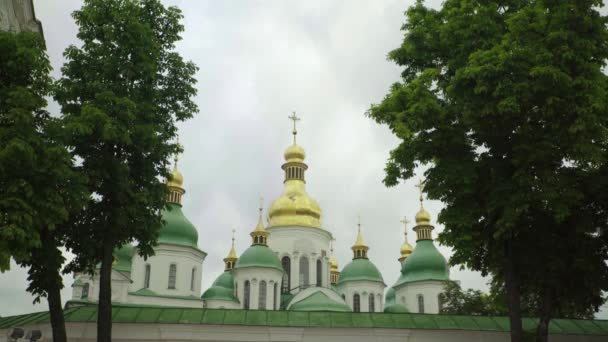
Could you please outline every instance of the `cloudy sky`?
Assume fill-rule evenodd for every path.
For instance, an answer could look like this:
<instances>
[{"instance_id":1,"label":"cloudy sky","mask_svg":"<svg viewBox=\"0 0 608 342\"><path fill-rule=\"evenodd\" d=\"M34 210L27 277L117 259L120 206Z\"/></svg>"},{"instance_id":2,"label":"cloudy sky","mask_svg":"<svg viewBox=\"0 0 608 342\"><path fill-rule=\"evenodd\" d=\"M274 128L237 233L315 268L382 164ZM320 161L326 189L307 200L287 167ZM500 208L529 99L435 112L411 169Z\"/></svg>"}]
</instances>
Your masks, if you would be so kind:
<instances>
[{"instance_id":1,"label":"cloudy sky","mask_svg":"<svg viewBox=\"0 0 608 342\"><path fill-rule=\"evenodd\" d=\"M370 247L369 257L381 271L387 284L393 284L399 276L399 249L403 241L403 226L399 221L406 215L411 222L419 207L415 179L392 188L386 188L382 183L384 165L389 152L398 143L387 127L378 125L363 115L370 105L381 100L392 83L399 79L400 68L385 59L388 52L400 45L405 11L415 0L333 1L228 1L174 0L162 2L182 8L185 30L178 51L199 66L197 102L201 112L186 123L180 125L180 141L185 149L179 164L185 179L184 211L199 231L199 247L208 253L203 270L203 290L223 271L223 259L229 251L231 229L237 230L237 251L241 252L250 245L249 233L257 222L258 197L263 196L267 205L282 193L283 150L291 143L291 123L287 117L293 110L300 116L298 142L306 149L309 168L306 175L308 193L319 201L323 210L323 226L336 236L335 253L341 268L352 258L350 247L355 240L357 216L361 216L364 238ZM63 51L69 44L77 44L77 28L69 13L82 6L79 0L48 1L35 0L36 14L42 23L55 78L59 78ZM46 302L33 306L32 298L26 291L26 270L13 266L11 271L0 275L0 316L46 310ZM451 271L451 277L462 282L462 286L486 290L486 280L478 273L454 267ZM72 276L64 276L63 301L70 299ZM440 202L428 201L424 205L434 218L442 207ZM448 247L439 246L447 258L452 253ZM414 244L415 237L410 227L410 242ZM57 105L50 103L51 111L58 112ZM426 2L437 7L440 0ZM435 234L443 229L437 224Z\"/></svg>"}]
</instances>

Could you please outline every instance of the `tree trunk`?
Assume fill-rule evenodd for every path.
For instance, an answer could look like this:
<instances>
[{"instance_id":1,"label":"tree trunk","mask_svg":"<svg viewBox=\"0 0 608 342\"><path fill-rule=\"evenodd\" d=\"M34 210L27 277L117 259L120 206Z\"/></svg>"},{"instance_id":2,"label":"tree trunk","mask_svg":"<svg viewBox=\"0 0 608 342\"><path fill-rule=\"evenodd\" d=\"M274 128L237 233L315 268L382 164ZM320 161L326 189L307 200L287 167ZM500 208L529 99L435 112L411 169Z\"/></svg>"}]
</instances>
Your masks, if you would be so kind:
<instances>
[{"instance_id":1,"label":"tree trunk","mask_svg":"<svg viewBox=\"0 0 608 342\"><path fill-rule=\"evenodd\" d=\"M521 342L523 338L523 331L521 313L520 289L519 278L515 270L513 258L512 242L508 241L506 245L505 274L505 284L508 302L509 315L511 330L511 342Z\"/></svg>"},{"instance_id":2,"label":"tree trunk","mask_svg":"<svg viewBox=\"0 0 608 342\"><path fill-rule=\"evenodd\" d=\"M47 295L53 338L53 342L67 342L67 338L64 318L62 305L61 300L60 288L56 282L52 282L49 286L47 290ZM58 278L61 275L57 274ZM56 268L58 274L58 269L57 269Z\"/></svg>"},{"instance_id":3,"label":"tree trunk","mask_svg":"<svg viewBox=\"0 0 608 342\"><path fill-rule=\"evenodd\" d=\"M542 301L541 315L539 323L537 329L537 336L536 338L537 342L547 342L548 338L549 326L552 314L553 304L553 297L549 289L544 289Z\"/></svg>"},{"instance_id":4,"label":"tree trunk","mask_svg":"<svg viewBox=\"0 0 608 342\"><path fill-rule=\"evenodd\" d=\"M97 342L111 342L111 330L112 326L111 317L112 310L111 301L111 269L113 260L112 251L112 245L110 240L105 240L103 247L103 254L100 272L99 295L98 309L97 328Z\"/></svg>"}]
</instances>

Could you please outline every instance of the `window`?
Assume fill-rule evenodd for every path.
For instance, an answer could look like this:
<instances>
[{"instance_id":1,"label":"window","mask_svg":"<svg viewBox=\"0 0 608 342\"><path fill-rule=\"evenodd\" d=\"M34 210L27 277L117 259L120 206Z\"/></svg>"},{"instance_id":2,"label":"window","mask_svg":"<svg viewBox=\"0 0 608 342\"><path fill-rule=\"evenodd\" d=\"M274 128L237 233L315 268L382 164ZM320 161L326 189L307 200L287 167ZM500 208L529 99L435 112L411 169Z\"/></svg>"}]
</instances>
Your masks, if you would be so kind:
<instances>
[{"instance_id":1,"label":"window","mask_svg":"<svg viewBox=\"0 0 608 342\"><path fill-rule=\"evenodd\" d=\"M346 301L346 297L345 294L342 294L342 298L345 302Z\"/></svg>"},{"instance_id":2,"label":"window","mask_svg":"<svg viewBox=\"0 0 608 342\"><path fill-rule=\"evenodd\" d=\"M273 294L273 310L277 310L276 302L277 296L277 287L278 287L276 282L274 283Z\"/></svg>"},{"instance_id":3,"label":"window","mask_svg":"<svg viewBox=\"0 0 608 342\"><path fill-rule=\"evenodd\" d=\"M320 287L321 285L322 287L322 263L320 259L318 259L316 263L316 286Z\"/></svg>"},{"instance_id":4,"label":"window","mask_svg":"<svg viewBox=\"0 0 608 342\"><path fill-rule=\"evenodd\" d=\"M303 257L300 258L299 272L300 276L300 283L301 287L307 287L309 284L309 263L307 258L303 256Z\"/></svg>"},{"instance_id":5,"label":"window","mask_svg":"<svg viewBox=\"0 0 608 342\"><path fill-rule=\"evenodd\" d=\"M81 299L85 299L88 298L89 290L89 283L85 283L82 289L81 298Z\"/></svg>"},{"instance_id":6,"label":"window","mask_svg":"<svg viewBox=\"0 0 608 342\"><path fill-rule=\"evenodd\" d=\"M259 288L259 296L258 309L261 310L266 310L267 290L267 286L266 281L260 281Z\"/></svg>"},{"instance_id":7,"label":"window","mask_svg":"<svg viewBox=\"0 0 608 342\"><path fill-rule=\"evenodd\" d=\"M250 283L247 279L244 284L244 309L249 309L250 307Z\"/></svg>"},{"instance_id":8,"label":"window","mask_svg":"<svg viewBox=\"0 0 608 342\"><path fill-rule=\"evenodd\" d=\"M171 289L175 289L176 287L176 266L175 264L171 264L169 269L168 288Z\"/></svg>"},{"instance_id":9,"label":"window","mask_svg":"<svg viewBox=\"0 0 608 342\"><path fill-rule=\"evenodd\" d=\"M289 256L284 256L281 260L282 266L285 272L283 276L282 283L282 293L289 293L290 291L290 267L291 263L290 258Z\"/></svg>"},{"instance_id":10,"label":"window","mask_svg":"<svg viewBox=\"0 0 608 342\"><path fill-rule=\"evenodd\" d=\"M443 309L443 294L440 293L438 296L438 308L440 314Z\"/></svg>"},{"instance_id":11,"label":"window","mask_svg":"<svg viewBox=\"0 0 608 342\"><path fill-rule=\"evenodd\" d=\"M375 300L374 295L370 293L369 296L369 312L375 312Z\"/></svg>"},{"instance_id":12,"label":"window","mask_svg":"<svg viewBox=\"0 0 608 342\"><path fill-rule=\"evenodd\" d=\"M193 268L191 274L191 291L194 291L195 289L195 282L196 268Z\"/></svg>"},{"instance_id":13,"label":"window","mask_svg":"<svg viewBox=\"0 0 608 342\"><path fill-rule=\"evenodd\" d=\"M358 294L354 294L353 299L353 311L356 312L360 312L360 295Z\"/></svg>"},{"instance_id":14,"label":"window","mask_svg":"<svg viewBox=\"0 0 608 342\"><path fill-rule=\"evenodd\" d=\"M146 264L145 267L144 285L144 288L149 288L150 286L151 264Z\"/></svg>"},{"instance_id":15,"label":"window","mask_svg":"<svg viewBox=\"0 0 608 342\"><path fill-rule=\"evenodd\" d=\"M424 313L424 299L423 295L419 294L417 297L418 303L418 312L420 313Z\"/></svg>"}]
</instances>

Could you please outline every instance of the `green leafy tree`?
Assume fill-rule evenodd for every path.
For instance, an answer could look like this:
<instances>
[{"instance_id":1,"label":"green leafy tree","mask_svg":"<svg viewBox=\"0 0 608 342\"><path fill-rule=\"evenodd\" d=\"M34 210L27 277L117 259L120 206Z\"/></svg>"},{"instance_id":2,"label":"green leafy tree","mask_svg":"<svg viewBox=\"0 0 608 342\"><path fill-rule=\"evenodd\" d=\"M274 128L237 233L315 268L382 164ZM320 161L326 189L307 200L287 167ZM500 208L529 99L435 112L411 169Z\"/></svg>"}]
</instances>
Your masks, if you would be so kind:
<instances>
[{"instance_id":1,"label":"green leafy tree","mask_svg":"<svg viewBox=\"0 0 608 342\"><path fill-rule=\"evenodd\" d=\"M512 341L522 341L521 298L529 294L537 296L540 316L537 339L546 341L551 315L563 306L582 313L588 308L597 309L602 302L601 291L608 288L606 225L607 220L606 181L607 77L601 72L608 54L606 19L597 10L603 3L598 0L530 0L494 1L446 0L439 10L426 8L420 0L406 12L405 35L402 45L389 54L389 59L403 67L401 82L395 83L380 104L371 106L368 115L380 123L386 124L402 142L391 154L386 167L385 185L392 186L400 180L412 178L418 165L427 165L425 190L430 198L443 201L445 205L438 220L446 226L439 241L455 250L451 261L493 276L505 285L510 318Z\"/></svg>"},{"instance_id":2,"label":"green leafy tree","mask_svg":"<svg viewBox=\"0 0 608 342\"><path fill-rule=\"evenodd\" d=\"M63 287L61 269L65 260L60 249L71 234L68 221L84 205L86 198L81 177L74 172L72 158L68 151L59 141L62 130L56 119L51 118L45 108L47 104L44 97L51 94L50 64L45 52L43 39L39 34L27 32L22 33L0 32L0 194L0 272L9 269L11 256L20 266L28 268L28 289L35 297L35 302L39 302L42 297L47 297L54 341L66 341L66 336L60 292Z\"/></svg>"},{"instance_id":3,"label":"green leafy tree","mask_svg":"<svg viewBox=\"0 0 608 342\"><path fill-rule=\"evenodd\" d=\"M100 285L97 335L98 341L110 342L111 338L111 271L113 250L134 240L138 242L138 250L141 256L151 255L161 226L161 211L165 206L167 189L160 176L166 176L169 156L178 152L175 122L190 118L198 110L192 99L196 92L194 74L198 68L190 62L186 62L174 50L183 28L180 22L182 15L178 8L162 6L159 0L86 0L82 8L72 14L79 28L78 37L82 42L81 47L71 46L63 52L67 61L62 69L63 75L58 84L56 99L62 107L63 120L69 132L66 140L76 158L82 161L81 170L88 180L88 186L93 194L86 208L74 223L81 237L67 244L77 256L69 266L69 270L93 272L99 262Z\"/></svg>"}]
</instances>

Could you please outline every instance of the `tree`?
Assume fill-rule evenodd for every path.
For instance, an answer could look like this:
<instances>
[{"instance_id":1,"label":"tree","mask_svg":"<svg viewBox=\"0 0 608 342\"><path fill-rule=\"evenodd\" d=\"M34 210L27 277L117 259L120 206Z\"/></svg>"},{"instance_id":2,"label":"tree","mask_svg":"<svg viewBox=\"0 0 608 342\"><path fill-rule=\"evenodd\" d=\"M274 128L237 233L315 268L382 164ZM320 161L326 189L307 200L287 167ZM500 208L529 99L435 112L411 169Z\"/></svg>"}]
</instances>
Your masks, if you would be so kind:
<instances>
[{"instance_id":1,"label":"tree","mask_svg":"<svg viewBox=\"0 0 608 342\"><path fill-rule=\"evenodd\" d=\"M65 259L60 248L69 236L68 222L73 214L81 209L85 202L86 194L81 177L74 170L71 155L59 141L62 130L45 109L47 103L44 97L51 93L50 64L44 49L44 42L39 34L27 32L20 33L0 32L0 194L0 272L9 269L11 256L21 267L28 267L28 291L35 295L35 302L39 302L42 297L47 297L54 341L67 341L60 294L63 284L60 271Z\"/></svg>"},{"instance_id":2,"label":"tree","mask_svg":"<svg viewBox=\"0 0 608 342\"><path fill-rule=\"evenodd\" d=\"M387 124L402 143L391 152L386 168L385 184L392 187L401 179L412 178L417 165L427 165L425 190L430 198L443 201L445 206L438 218L446 227L439 240L456 251L450 261L493 276L506 285L512 341L521 341L522 334L520 297L530 294L537 295L540 315L537 338L546 341L550 316L563 304L577 311L598 307L603 301L600 291L608 289L606 214L606 178L607 78L602 71L608 52L606 18L596 11L603 4L598 0L457 1L447 0L438 11L428 8L419 1L406 12L405 37L401 46L389 54L389 59L404 67L401 82L395 83L380 104L371 106L368 115L379 123Z\"/></svg>"},{"instance_id":3,"label":"tree","mask_svg":"<svg viewBox=\"0 0 608 342\"><path fill-rule=\"evenodd\" d=\"M63 121L69 131L66 143L72 147L73 155L83 162L80 169L88 180L87 185L93 194L86 208L74 222L81 237L67 244L76 255L68 270L93 272L99 262L100 285L97 335L98 341L110 342L111 338L111 270L113 250L134 240L138 242L138 252L145 257L151 255L161 226L161 211L165 206L167 189L159 176L168 176L168 159L180 149L175 142L176 132L175 122L190 118L198 110L192 98L196 93L193 75L197 69L191 62L185 62L174 49L183 29L180 10L174 7L164 7L159 0L86 0L82 8L74 12L73 16L79 28L78 37L82 42L82 47L70 46L63 53L68 62L62 67L63 76L58 82L56 99L62 107Z\"/></svg>"},{"instance_id":4,"label":"tree","mask_svg":"<svg viewBox=\"0 0 608 342\"><path fill-rule=\"evenodd\" d=\"M489 294L476 290L469 289L463 290L457 281L448 281L445 286L444 292L440 293L442 305L441 314L469 315L498 316L503 316L508 315L506 290L503 283L494 280L490 282L491 287ZM560 308L556 308L552 314L552 317L570 319L593 319L594 313L592 307L586 307L583 312L577 308L566 305L562 305ZM541 301L538 294L524 289L522 293L526 294L521 299L521 306L522 316L529 317L536 317L540 315L539 309Z\"/></svg>"}]
</instances>

